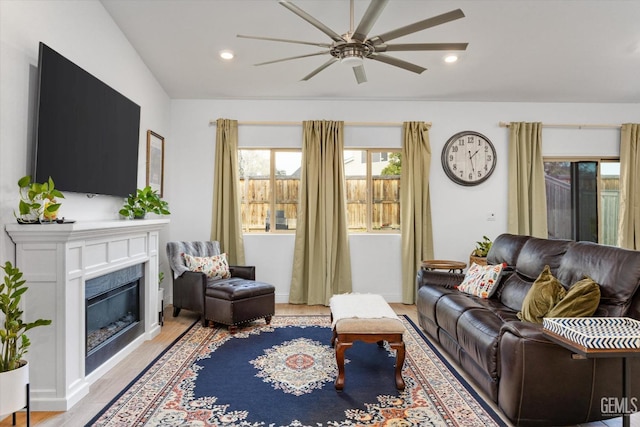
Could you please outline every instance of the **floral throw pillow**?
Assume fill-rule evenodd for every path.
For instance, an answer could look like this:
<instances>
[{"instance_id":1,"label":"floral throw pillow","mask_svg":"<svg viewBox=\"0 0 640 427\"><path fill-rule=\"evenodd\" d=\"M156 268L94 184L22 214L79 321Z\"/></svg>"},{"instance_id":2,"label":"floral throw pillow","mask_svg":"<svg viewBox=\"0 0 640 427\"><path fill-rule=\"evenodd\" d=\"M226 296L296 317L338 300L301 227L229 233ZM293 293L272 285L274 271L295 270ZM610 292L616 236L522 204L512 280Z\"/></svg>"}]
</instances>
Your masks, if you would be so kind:
<instances>
[{"instance_id":1,"label":"floral throw pillow","mask_svg":"<svg viewBox=\"0 0 640 427\"><path fill-rule=\"evenodd\" d=\"M505 264L489 265L483 266L473 263L466 273L463 282L457 286L457 290L482 298L490 298L495 291Z\"/></svg>"},{"instance_id":2,"label":"floral throw pillow","mask_svg":"<svg viewBox=\"0 0 640 427\"><path fill-rule=\"evenodd\" d=\"M226 253L209 257L198 257L183 253L186 265L189 270L195 272L202 272L210 279L225 279L231 277L229 266L227 260Z\"/></svg>"}]
</instances>

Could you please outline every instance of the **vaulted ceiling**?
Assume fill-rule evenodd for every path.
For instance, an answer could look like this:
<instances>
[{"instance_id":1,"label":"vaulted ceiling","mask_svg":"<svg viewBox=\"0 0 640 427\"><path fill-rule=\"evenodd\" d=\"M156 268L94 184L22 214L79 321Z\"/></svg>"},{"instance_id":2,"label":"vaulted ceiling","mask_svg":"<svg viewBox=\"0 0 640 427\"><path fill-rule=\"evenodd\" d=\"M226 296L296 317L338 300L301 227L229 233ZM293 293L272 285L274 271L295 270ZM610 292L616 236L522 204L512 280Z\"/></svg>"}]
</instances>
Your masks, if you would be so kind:
<instances>
[{"instance_id":1,"label":"vaulted ceiling","mask_svg":"<svg viewBox=\"0 0 640 427\"><path fill-rule=\"evenodd\" d=\"M381 62L365 59L367 82L358 85L351 68L338 62L307 81L300 80L329 59L328 54L258 66L252 64L323 51L318 46L238 38L238 34L325 43L332 42L328 36L274 0L101 0L103 5L172 99L381 99L465 101L565 102L640 103L640 0L390 0L368 35L379 34L460 8L466 17L395 39L393 43L434 43L469 42L467 50L458 52L459 60L451 65L443 60L448 51L392 52L388 54L428 69L421 74L416 74ZM337 33L344 34L350 29L349 0L291 0L294 4ZM355 0L354 14L356 27L369 4L369 0ZM221 60L218 53L223 50L232 50L236 57L230 61Z\"/></svg>"}]
</instances>

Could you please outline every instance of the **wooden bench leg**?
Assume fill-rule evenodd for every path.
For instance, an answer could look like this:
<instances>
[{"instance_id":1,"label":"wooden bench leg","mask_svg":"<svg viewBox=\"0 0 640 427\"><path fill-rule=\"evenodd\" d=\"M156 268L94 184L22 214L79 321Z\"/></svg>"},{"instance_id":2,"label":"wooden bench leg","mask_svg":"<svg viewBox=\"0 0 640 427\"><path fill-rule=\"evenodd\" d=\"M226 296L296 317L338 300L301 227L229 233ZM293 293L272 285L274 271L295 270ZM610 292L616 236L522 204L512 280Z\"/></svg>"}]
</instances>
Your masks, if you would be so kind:
<instances>
[{"instance_id":1,"label":"wooden bench leg","mask_svg":"<svg viewBox=\"0 0 640 427\"><path fill-rule=\"evenodd\" d=\"M335 343L336 360L338 369L338 375L335 382L335 386L336 390L340 391L344 389L345 376L344 361L345 359L344 354L346 350L351 347L353 343L349 342L341 342L339 336Z\"/></svg>"},{"instance_id":2,"label":"wooden bench leg","mask_svg":"<svg viewBox=\"0 0 640 427\"><path fill-rule=\"evenodd\" d=\"M405 383L402 376L402 371L404 363L405 357L405 345L403 341L389 344L392 349L396 350L396 357L395 376L396 388L399 390L405 390Z\"/></svg>"}]
</instances>

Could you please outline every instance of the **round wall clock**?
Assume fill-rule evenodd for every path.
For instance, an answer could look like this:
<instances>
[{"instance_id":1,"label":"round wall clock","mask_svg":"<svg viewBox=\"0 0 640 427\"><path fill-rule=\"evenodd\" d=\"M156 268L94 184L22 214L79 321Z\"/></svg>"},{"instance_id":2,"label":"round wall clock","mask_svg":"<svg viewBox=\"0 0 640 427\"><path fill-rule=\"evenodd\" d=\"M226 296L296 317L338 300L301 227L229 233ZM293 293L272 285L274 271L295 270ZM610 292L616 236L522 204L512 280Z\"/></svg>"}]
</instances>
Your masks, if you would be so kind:
<instances>
[{"instance_id":1,"label":"round wall clock","mask_svg":"<svg viewBox=\"0 0 640 427\"><path fill-rule=\"evenodd\" d=\"M471 131L463 131L452 136L446 143L443 149L441 158L444 171L451 180L461 185L470 186L476 185L482 183L493 173L497 161L495 148L489 139L485 136L477 132Z\"/></svg>"}]
</instances>

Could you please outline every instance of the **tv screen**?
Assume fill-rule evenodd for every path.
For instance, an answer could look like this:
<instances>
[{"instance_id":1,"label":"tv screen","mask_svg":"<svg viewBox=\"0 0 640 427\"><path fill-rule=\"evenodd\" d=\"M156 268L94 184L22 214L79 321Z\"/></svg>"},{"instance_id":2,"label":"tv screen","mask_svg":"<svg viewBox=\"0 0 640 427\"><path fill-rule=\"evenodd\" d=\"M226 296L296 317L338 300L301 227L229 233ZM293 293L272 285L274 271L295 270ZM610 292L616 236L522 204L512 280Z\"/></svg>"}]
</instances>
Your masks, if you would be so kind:
<instances>
[{"instance_id":1,"label":"tv screen","mask_svg":"<svg viewBox=\"0 0 640 427\"><path fill-rule=\"evenodd\" d=\"M126 197L137 189L140 107L135 103L53 50L43 43L39 45L39 86L35 164L35 181L42 182L51 177L58 189L65 191Z\"/></svg>"}]
</instances>

